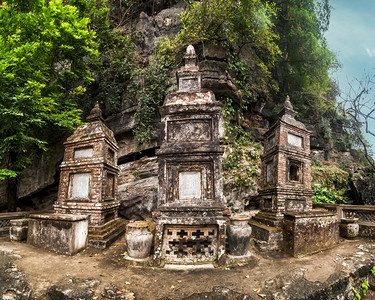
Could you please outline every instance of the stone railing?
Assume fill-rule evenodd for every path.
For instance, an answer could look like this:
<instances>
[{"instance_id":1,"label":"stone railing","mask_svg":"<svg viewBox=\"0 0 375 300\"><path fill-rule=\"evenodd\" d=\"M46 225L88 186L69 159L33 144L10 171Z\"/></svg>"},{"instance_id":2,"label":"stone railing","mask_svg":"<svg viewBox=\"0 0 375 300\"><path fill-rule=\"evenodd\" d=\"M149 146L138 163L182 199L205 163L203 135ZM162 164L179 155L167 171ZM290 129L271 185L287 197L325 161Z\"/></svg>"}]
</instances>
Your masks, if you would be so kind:
<instances>
[{"instance_id":1,"label":"stone railing","mask_svg":"<svg viewBox=\"0 0 375 300\"><path fill-rule=\"evenodd\" d=\"M354 205L334 204L314 204L314 208L318 208L325 209L325 210L337 212L338 216L339 219L346 218L358 218L360 222L371 222L375 223L375 206L369 205Z\"/></svg>"},{"instance_id":2,"label":"stone railing","mask_svg":"<svg viewBox=\"0 0 375 300\"><path fill-rule=\"evenodd\" d=\"M40 212L35 211L31 211L29 212L16 212L4 213L0 213L0 235L8 235L9 233L10 225L10 221L14 219L19 219L28 217L31 214L38 213L42 213Z\"/></svg>"}]
</instances>

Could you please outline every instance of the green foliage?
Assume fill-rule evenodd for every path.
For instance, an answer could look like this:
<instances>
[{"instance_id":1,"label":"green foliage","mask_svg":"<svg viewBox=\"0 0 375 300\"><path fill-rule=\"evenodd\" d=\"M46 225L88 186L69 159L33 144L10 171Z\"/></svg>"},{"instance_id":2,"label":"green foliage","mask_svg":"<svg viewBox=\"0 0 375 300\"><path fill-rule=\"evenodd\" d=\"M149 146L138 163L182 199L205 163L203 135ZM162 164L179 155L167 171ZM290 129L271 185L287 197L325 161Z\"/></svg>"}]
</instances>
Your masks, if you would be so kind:
<instances>
[{"instance_id":1,"label":"green foliage","mask_svg":"<svg viewBox=\"0 0 375 300\"><path fill-rule=\"evenodd\" d=\"M335 164L324 164L319 161L314 161L311 167L312 171L312 178L313 182L320 184L329 188L340 188L348 186L349 173L344 170L340 168Z\"/></svg>"},{"instance_id":2,"label":"green foliage","mask_svg":"<svg viewBox=\"0 0 375 300\"><path fill-rule=\"evenodd\" d=\"M353 287L352 286L352 290L354 294L353 300L361 300L362 298L362 296L366 296L367 295L367 291L370 286L367 280L363 280L362 284L361 285L361 292L359 292Z\"/></svg>"},{"instance_id":3,"label":"green foliage","mask_svg":"<svg viewBox=\"0 0 375 300\"><path fill-rule=\"evenodd\" d=\"M138 126L133 131L135 138L139 144L149 142L155 131L153 124L155 117L157 107L162 104L163 99L166 95L166 84L168 72L168 67L156 59L152 59L148 67L142 70L138 70L138 81L134 83L128 90L133 93L138 102L138 107L135 116Z\"/></svg>"},{"instance_id":4,"label":"green foliage","mask_svg":"<svg viewBox=\"0 0 375 300\"><path fill-rule=\"evenodd\" d=\"M268 97L277 87L271 76L271 70L280 51L274 41L278 38L272 29L271 17L275 15L275 7L260 0L225 1L221 0L205 0L192 2L186 12L181 15L182 29L176 37L164 43L166 52L165 54L172 58L176 66L181 60L181 56L187 45L191 44L195 45L210 42L226 47L229 67L233 77L233 81L238 85L237 95L243 104L256 100L258 96ZM242 57L250 53L251 57L248 61Z\"/></svg>"},{"instance_id":5,"label":"green foliage","mask_svg":"<svg viewBox=\"0 0 375 300\"><path fill-rule=\"evenodd\" d=\"M341 193L341 191L337 191L331 190L326 187L323 187L318 184L313 184L312 187L315 191L314 195L313 195L312 199L314 203L326 203L330 204L341 203L347 203L348 199L344 196Z\"/></svg>"},{"instance_id":6,"label":"green foliage","mask_svg":"<svg viewBox=\"0 0 375 300\"><path fill-rule=\"evenodd\" d=\"M77 8L61 0L50 0L47 5L43 0L23 1L11 0L0 4L0 105L0 157L2 166L0 179L14 177L30 163L30 151L37 149L46 151L48 141L74 129L80 122L80 111L75 104L74 99L81 96L85 89L82 84L88 83L91 79L83 58L98 55L94 31L88 30L89 19L81 17Z\"/></svg>"},{"instance_id":7,"label":"green foliage","mask_svg":"<svg viewBox=\"0 0 375 300\"><path fill-rule=\"evenodd\" d=\"M279 8L275 22L275 29L281 38L276 42L282 52L281 58L277 61L274 73L275 78L279 83L279 98L282 102L288 94L291 98L295 109L299 112L301 119L315 118L315 120L321 120L321 117L328 111L333 111L335 106L335 99L336 95L333 91L337 92L329 76L329 70L337 66L337 63L335 58L328 48L324 36L324 31L328 28L330 12L330 8L328 0L317 1L313 0L303 0L299 1L289 0L277 0L275 5Z\"/></svg>"},{"instance_id":8,"label":"green foliage","mask_svg":"<svg viewBox=\"0 0 375 300\"><path fill-rule=\"evenodd\" d=\"M349 176L348 172L344 171L334 164L325 165L318 161L314 161L311 168L312 172L312 186L315 191L315 193L313 197L313 201L317 203L344 203L348 202L348 198L344 194L349 190L348 179L349 181Z\"/></svg>"},{"instance_id":9,"label":"green foliage","mask_svg":"<svg viewBox=\"0 0 375 300\"><path fill-rule=\"evenodd\" d=\"M223 168L223 181L234 182L234 186L240 186L251 187L254 177L259 176L260 174L260 156L259 152L261 149L261 145L254 142L252 140L248 134L240 124L232 124L231 120L235 116L236 111L232 105L232 101L227 98L227 103L225 108L223 114L226 119L224 123L226 148L222 164Z\"/></svg>"},{"instance_id":10,"label":"green foliage","mask_svg":"<svg viewBox=\"0 0 375 300\"><path fill-rule=\"evenodd\" d=\"M353 300L361 300L362 298L362 296L366 296L367 294L367 292L370 286L367 280L366 279L362 281L361 286L361 291L359 292L353 287L352 286L353 295L354 293ZM372 269L370 269L370 273L374 276L375 276L375 267L372 267Z\"/></svg>"}]
</instances>

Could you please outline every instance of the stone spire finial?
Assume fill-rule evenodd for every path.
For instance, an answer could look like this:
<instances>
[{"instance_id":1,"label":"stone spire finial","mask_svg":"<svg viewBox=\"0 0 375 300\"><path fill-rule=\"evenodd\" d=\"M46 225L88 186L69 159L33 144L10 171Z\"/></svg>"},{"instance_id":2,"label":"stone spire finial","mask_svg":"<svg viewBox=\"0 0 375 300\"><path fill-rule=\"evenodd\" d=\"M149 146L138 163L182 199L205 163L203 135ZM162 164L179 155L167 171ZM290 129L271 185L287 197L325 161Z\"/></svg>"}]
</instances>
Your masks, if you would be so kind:
<instances>
[{"instance_id":1,"label":"stone spire finial","mask_svg":"<svg viewBox=\"0 0 375 300\"><path fill-rule=\"evenodd\" d=\"M87 121L89 121L90 122L98 119L103 121L102 112L102 110L100 109L98 101L97 101L95 105L91 111L90 112L89 116L87 117Z\"/></svg>"},{"instance_id":2,"label":"stone spire finial","mask_svg":"<svg viewBox=\"0 0 375 300\"><path fill-rule=\"evenodd\" d=\"M290 99L289 95L287 96L282 109L279 113L279 116L288 115L292 117L294 117L296 114L295 110L294 110L292 105Z\"/></svg>"},{"instance_id":3,"label":"stone spire finial","mask_svg":"<svg viewBox=\"0 0 375 300\"><path fill-rule=\"evenodd\" d=\"M189 45L186 50L186 53L184 57L185 59L185 68L194 67L196 67L197 63L197 57L194 46L193 45Z\"/></svg>"},{"instance_id":4,"label":"stone spire finial","mask_svg":"<svg viewBox=\"0 0 375 300\"><path fill-rule=\"evenodd\" d=\"M185 65L177 72L178 88L180 92L184 92L197 91L201 90L201 75L199 71L199 68L197 64L197 56L194 47L191 45L189 45L186 50L185 59Z\"/></svg>"},{"instance_id":5,"label":"stone spire finial","mask_svg":"<svg viewBox=\"0 0 375 300\"><path fill-rule=\"evenodd\" d=\"M293 110L293 107L290 101L290 99L289 94L286 98L286 99L284 103L284 108L287 108Z\"/></svg>"},{"instance_id":6,"label":"stone spire finial","mask_svg":"<svg viewBox=\"0 0 375 300\"><path fill-rule=\"evenodd\" d=\"M186 55L189 56L194 56L196 55L194 46L193 45L189 45L186 50Z\"/></svg>"}]
</instances>

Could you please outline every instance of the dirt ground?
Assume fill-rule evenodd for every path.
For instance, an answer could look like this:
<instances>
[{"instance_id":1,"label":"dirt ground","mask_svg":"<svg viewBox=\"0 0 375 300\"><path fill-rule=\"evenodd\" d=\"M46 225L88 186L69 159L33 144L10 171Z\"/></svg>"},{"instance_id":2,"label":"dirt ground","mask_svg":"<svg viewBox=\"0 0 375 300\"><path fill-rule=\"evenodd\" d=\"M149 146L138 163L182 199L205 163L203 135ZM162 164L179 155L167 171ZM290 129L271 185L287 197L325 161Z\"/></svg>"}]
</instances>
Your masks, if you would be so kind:
<instances>
[{"instance_id":1,"label":"dirt ground","mask_svg":"<svg viewBox=\"0 0 375 300\"><path fill-rule=\"evenodd\" d=\"M281 253L263 254L252 248L253 260L247 264L234 264L206 270L189 270L179 271L147 266L136 266L124 260L125 245L123 237L105 251L89 248L73 256L61 255L23 243L12 242L6 237L0 237L0 265L11 261L5 274L12 272L22 272L23 278L31 292L29 298L16 297L11 298L11 288L7 289L9 297L5 299L81 299L126 299L219 299L212 294L215 289L221 289L221 293L232 293L234 297L221 299L306 299L298 296L307 293L304 289L315 288L322 288L337 277L351 275L352 278L364 276L354 272L365 272L360 268L368 268L375 264L375 242L361 239L349 241L343 241L336 247L313 255L299 258L293 258ZM66 298L58 298L59 293L72 294ZM5 278L1 284L10 284L13 279ZM298 286L302 291L292 291ZM291 293L297 293L295 297L290 298ZM372 298L371 291L367 299Z\"/></svg>"}]
</instances>

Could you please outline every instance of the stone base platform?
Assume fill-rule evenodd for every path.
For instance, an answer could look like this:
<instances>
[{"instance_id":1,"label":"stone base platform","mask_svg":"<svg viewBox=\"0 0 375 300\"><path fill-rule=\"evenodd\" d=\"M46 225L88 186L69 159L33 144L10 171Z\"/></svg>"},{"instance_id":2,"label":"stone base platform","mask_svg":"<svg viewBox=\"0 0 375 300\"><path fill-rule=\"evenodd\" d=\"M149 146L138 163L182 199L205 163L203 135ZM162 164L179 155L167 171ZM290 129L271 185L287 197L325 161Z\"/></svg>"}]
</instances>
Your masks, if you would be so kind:
<instances>
[{"instance_id":1,"label":"stone base platform","mask_svg":"<svg viewBox=\"0 0 375 300\"><path fill-rule=\"evenodd\" d=\"M336 213L324 211L309 211L307 212L289 212L284 214L284 220L282 228L283 232L283 250L293 256L297 256L310 254L330 248L339 242L340 238L339 233L339 222Z\"/></svg>"},{"instance_id":2,"label":"stone base platform","mask_svg":"<svg viewBox=\"0 0 375 300\"><path fill-rule=\"evenodd\" d=\"M87 247L88 225L88 216L84 215L58 214L33 214L29 216L27 243L35 246L40 247L57 252L61 254L65 254L72 255L82 250Z\"/></svg>"},{"instance_id":3,"label":"stone base platform","mask_svg":"<svg viewBox=\"0 0 375 300\"><path fill-rule=\"evenodd\" d=\"M117 240L117 238L125 232L127 221L121 218L117 218L110 221L100 226L94 226L90 225L88 231L88 246L100 249L105 249L109 247L113 242Z\"/></svg>"},{"instance_id":4,"label":"stone base platform","mask_svg":"<svg viewBox=\"0 0 375 300\"><path fill-rule=\"evenodd\" d=\"M276 251L282 249L283 235L281 227L277 227L269 226L258 221L253 219L248 222L252 229L252 234L260 250L265 251Z\"/></svg>"}]
</instances>

